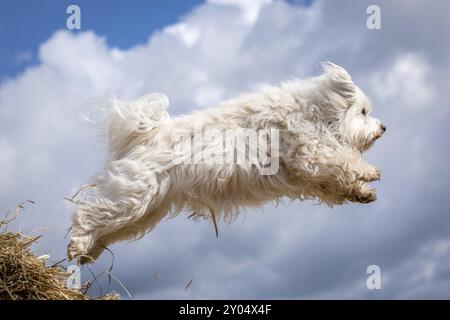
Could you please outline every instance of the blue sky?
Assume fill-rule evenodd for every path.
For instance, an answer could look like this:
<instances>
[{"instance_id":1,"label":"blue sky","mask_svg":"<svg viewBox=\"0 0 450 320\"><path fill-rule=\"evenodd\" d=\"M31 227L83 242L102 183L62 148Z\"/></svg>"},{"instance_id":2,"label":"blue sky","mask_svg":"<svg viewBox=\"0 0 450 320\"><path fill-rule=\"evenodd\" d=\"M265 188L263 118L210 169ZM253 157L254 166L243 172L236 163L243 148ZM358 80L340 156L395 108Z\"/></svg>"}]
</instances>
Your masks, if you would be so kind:
<instances>
[{"instance_id":1,"label":"blue sky","mask_svg":"<svg viewBox=\"0 0 450 320\"><path fill-rule=\"evenodd\" d=\"M388 131L363 158L382 169L382 180L373 184L378 193L378 201L369 205L347 205L328 208L306 201L264 206L263 210L250 209L230 226L220 221L218 240L209 221L188 221L185 214L162 222L148 235L136 242L114 244L111 248L115 255L114 273L136 298L285 298L450 298L450 201L448 195L450 176L449 165L450 106L447 94L450 90L450 21L447 16L450 6L448 1L403 0L281 1L262 0L156 1L79 1L82 13L82 31L65 31L67 1L4 1L0 2L0 129L0 209L3 213L25 199L36 200L16 223L24 232L49 228L34 249L38 254L50 254L52 263L65 257L68 239L64 239L73 209L63 198L72 194L104 166L105 150L97 131L84 120L86 114L97 114L105 96L131 100L154 91L164 92L170 99L169 112L172 116L215 105L244 91L255 91L263 84L275 84L294 77L306 78L321 73L320 62L328 60L345 67L373 102L375 116L387 125ZM368 290L366 286L366 267L372 264L380 265L382 273L382 290ZM375 2L381 7L382 30L368 30L366 26L366 8ZM97 274L108 268L111 258L106 252L92 268ZM163 275L159 281L151 277L156 269ZM194 280L188 291L183 288L193 276ZM120 285L113 288L123 294ZM90 274L84 269L85 281Z\"/></svg>"},{"instance_id":2,"label":"blue sky","mask_svg":"<svg viewBox=\"0 0 450 320\"><path fill-rule=\"evenodd\" d=\"M199 0L185 0L147 1L143 0L123 1L89 0L74 1L60 0L41 0L37 1L17 0L2 0L0 14L0 39L2 39L2 45L0 49L0 77L15 75L29 63L36 63L36 55L39 44L46 40L57 30L66 28L66 8L72 4L80 5L82 16L82 31L93 30L99 35L106 37L109 45L125 49L137 44L145 42L153 31L175 22L184 14L203 1Z\"/></svg>"}]
</instances>

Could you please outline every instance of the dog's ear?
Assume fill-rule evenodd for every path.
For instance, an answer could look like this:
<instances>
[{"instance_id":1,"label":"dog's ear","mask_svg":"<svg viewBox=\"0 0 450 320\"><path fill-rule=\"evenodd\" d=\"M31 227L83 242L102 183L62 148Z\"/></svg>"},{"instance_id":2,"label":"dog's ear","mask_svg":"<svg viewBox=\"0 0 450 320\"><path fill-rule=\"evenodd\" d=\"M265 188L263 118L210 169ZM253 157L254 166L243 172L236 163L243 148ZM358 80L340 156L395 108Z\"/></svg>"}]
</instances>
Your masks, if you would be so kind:
<instances>
[{"instance_id":1,"label":"dog's ear","mask_svg":"<svg viewBox=\"0 0 450 320\"><path fill-rule=\"evenodd\" d=\"M348 106L355 104L356 87L347 71L343 68L337 65L330 62L322 62L321 65L324 71L323 77L324 77L328 87L333 91L338 94L346 100Z\"/></svg>"}]
</instances>

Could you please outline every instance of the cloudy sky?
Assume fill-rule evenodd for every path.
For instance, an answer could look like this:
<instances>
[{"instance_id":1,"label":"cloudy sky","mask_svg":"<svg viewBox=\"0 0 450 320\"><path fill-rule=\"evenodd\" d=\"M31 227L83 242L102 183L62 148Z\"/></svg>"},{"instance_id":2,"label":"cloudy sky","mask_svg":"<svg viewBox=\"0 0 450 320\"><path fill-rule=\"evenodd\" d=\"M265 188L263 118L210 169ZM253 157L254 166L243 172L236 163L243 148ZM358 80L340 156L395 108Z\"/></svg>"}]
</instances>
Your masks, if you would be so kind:
<instances>
[{"instance_id":1,"label":"cloudy sky","mask_svg":"<svg viewBox=\"0 0 450 320\"><path fill-rule=\"evenodd\" d=\"M449 1L302 1L236 0L132 2L80 1L82 30L70 31L65 28L67 1L6 1L0 4L0 209L4 213L22 200L33 199L37 204L28 206L15 226L26 232L40 233L39 228L49 228L35 249L38 254L50 253L53 262L64 258L68 239L63 239L70 221L71 207L62 198L71 195L103 166L104 147L82 115L104 97L133 99L151 91L165 92L171 100L170 112L175 115L206 107L265 83L275 84L286 79L316 75L320 72L319 62L328 60L346 67L356 83L372 98L375 113L388 127L387 133L365 157L383 170L382 180L373 184L378 189L378 201L369 205L347 205L330 209L311 202L295 202L246 211L233 225L220 224L218 240L209 221L190 221L184 215L163 222L151 233L135 243L111 245L115 260L113 272L129 290L135 299L185 298L256 299L350 298L389 299L450 298L450 172L448 168L450 151L450 100L446 95L450 90ZM375 3L381 8L381 30L368 30L366 8ZM367 290L368 265L379 265L383 287L379 290ZM108 268L112 257L106 251L92 269L97 274ZM114 282L111 287L125 296L120 286ZM88 280L89 272L85 267L82 280ZM185 292L184 287L192 279L192 285ZM100 293L95 285L91 293Z\"/></svg>"}]
</instances>

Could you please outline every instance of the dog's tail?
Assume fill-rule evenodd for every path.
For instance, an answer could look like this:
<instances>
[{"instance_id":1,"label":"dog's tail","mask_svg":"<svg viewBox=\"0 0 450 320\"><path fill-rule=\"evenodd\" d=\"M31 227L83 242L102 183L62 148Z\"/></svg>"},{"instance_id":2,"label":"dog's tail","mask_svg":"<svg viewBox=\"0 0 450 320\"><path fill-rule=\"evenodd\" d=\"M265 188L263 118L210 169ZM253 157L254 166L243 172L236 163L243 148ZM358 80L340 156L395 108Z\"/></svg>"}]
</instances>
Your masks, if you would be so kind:
<instances>
[{"instance_id":1,"label":"dog's tail","mask_svg":"<svg viewBox=\"0 0 450 320\"><path fill-rule=\"evenodd\" d=\"M144 138L148 139L148 135L156 128L161 126L165 121L169 119L169 115L167 111L169 104L169 100L166 95L159 93L151 93L133 101L119 101L115 99L112 102L111 112L106 119L106 125L108 137L108 146L110 155L112 159L118 159L129 150L140 144L140 140Z\"/></svg>"}]
</instances>

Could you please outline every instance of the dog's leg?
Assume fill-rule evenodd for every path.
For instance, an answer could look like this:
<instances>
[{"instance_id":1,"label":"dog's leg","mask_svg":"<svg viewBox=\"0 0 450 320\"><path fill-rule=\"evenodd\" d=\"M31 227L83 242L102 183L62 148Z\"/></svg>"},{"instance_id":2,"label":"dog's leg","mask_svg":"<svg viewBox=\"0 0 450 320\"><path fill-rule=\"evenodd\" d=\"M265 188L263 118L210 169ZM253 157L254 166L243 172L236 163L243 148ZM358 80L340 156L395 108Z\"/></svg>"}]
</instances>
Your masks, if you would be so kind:
<instances>
[{"instance_id":1,"label":"dog's leg","mask_svg":"<svg viewBox=\"0 0 450 320\"><path fill-rule=\"evenodd\" d=\"M376 191L364 183L376 180L380 178L380 173L377 168L361 160L359 156L356 155L349 157L350 151L345 157L336 156L333 161L342 160L342 162L337 166L341 171L336 169L334 165L334 170L338 173L336 174L338 185L336 189L342 192L347 200L352 202L367 203L373 202L377 199L376 195Z\"/></svg>"},{"instance_id":2,"label":"dog's leg","mask_svg":"<svg viewBox=\"0 0 450 320\"><path fill-rule=\"evenodd\" d=\"M88 258L82 258L89 256L94 259L99 256L106 246L116 241L137 238L155 226L168 212L171 208L164 201L170 186L170 179L165 173L156 169L157 165L147 161L114 161L109 166L99 177L97 185L92 194L81 201L73 218L72 240L68 247L68 258L80 257L80 263L89 262Z\"/></svg>"},{"instance_id":3,"label":"dog's leg","mask_svg":"<svg viewBox=\"0 0 450 320\"><path fill-rule=\"evenodd\" d=\"M380 179L380 173L377 168L361 160L359 154L355 153L351 150L344 150L343 154L341 149L333 158L330 163L333 167L336 174L338 185L335 189L342 192L347 200L352 202L367 203L373 202L377 199L376 195L376 191L364 183ZM336 167L336 161L338 164Z\"/></svg>"},{"instance_id":4,"label":"dog's leg","mask_svg":"<svg viewBox=\"0 0 450 320\"><path fill-rule=\"evenodd\" d=\"M319 142L315 149L310 148L305 151L314 150L314 153L305 152L303 148L293 157L287 163L287 167L298 176L318 185L317 197L329 204L340 204L346 201L365 203L371 202L376 200L375 190L369 188L363 181L371 181L379 178L379 171L374 167L362 161L359 153L352 149L341 145L337 146Z\"/></svg>"},{"instance_id":5,"label":"dog's leg","mask_svg":"<svg viewBox=\"0 0 450 320\"><path fill-rule=\"evenodd\" d=\"M353 202L364 203L364 204L376 201L377 198L375 189L371 188L364 183L361 183L357 185L357 186L352 192L350 196L348 198L349 201Z\"/></svg>"},{"instance_id":6,"label":"dog's leg","mask_svg":"<svg viewBox=\"0 0 450 320\"><path fill-rule=\"evenodd\" d=\"M362 161L359 161L354 164L352 169L353 169L358 179L359 179L365 182L370 182L378 180L380 180L381 176L381 171L376 167L366 162Z\"/></svg>"},{"instance_id":7,"label":"dog's leg","mask_svg":"<svg viewBox=\"0 0 450 320\"><path fill-rule=\"evenodd\" d=\"M132 240L136 240L152 230L168 213L170 210L170 202L162 203L156 208L150 206L147 213L139 219L129 223L118 225L116 229L100 236L96 241L96 245L92 248L88 254L89 258L87 259L83 256L79 258L80 264L90 263L92 258L95 259L102 253L105 248L111 244L121 241Z\"/></svg>"}]
</instances>

